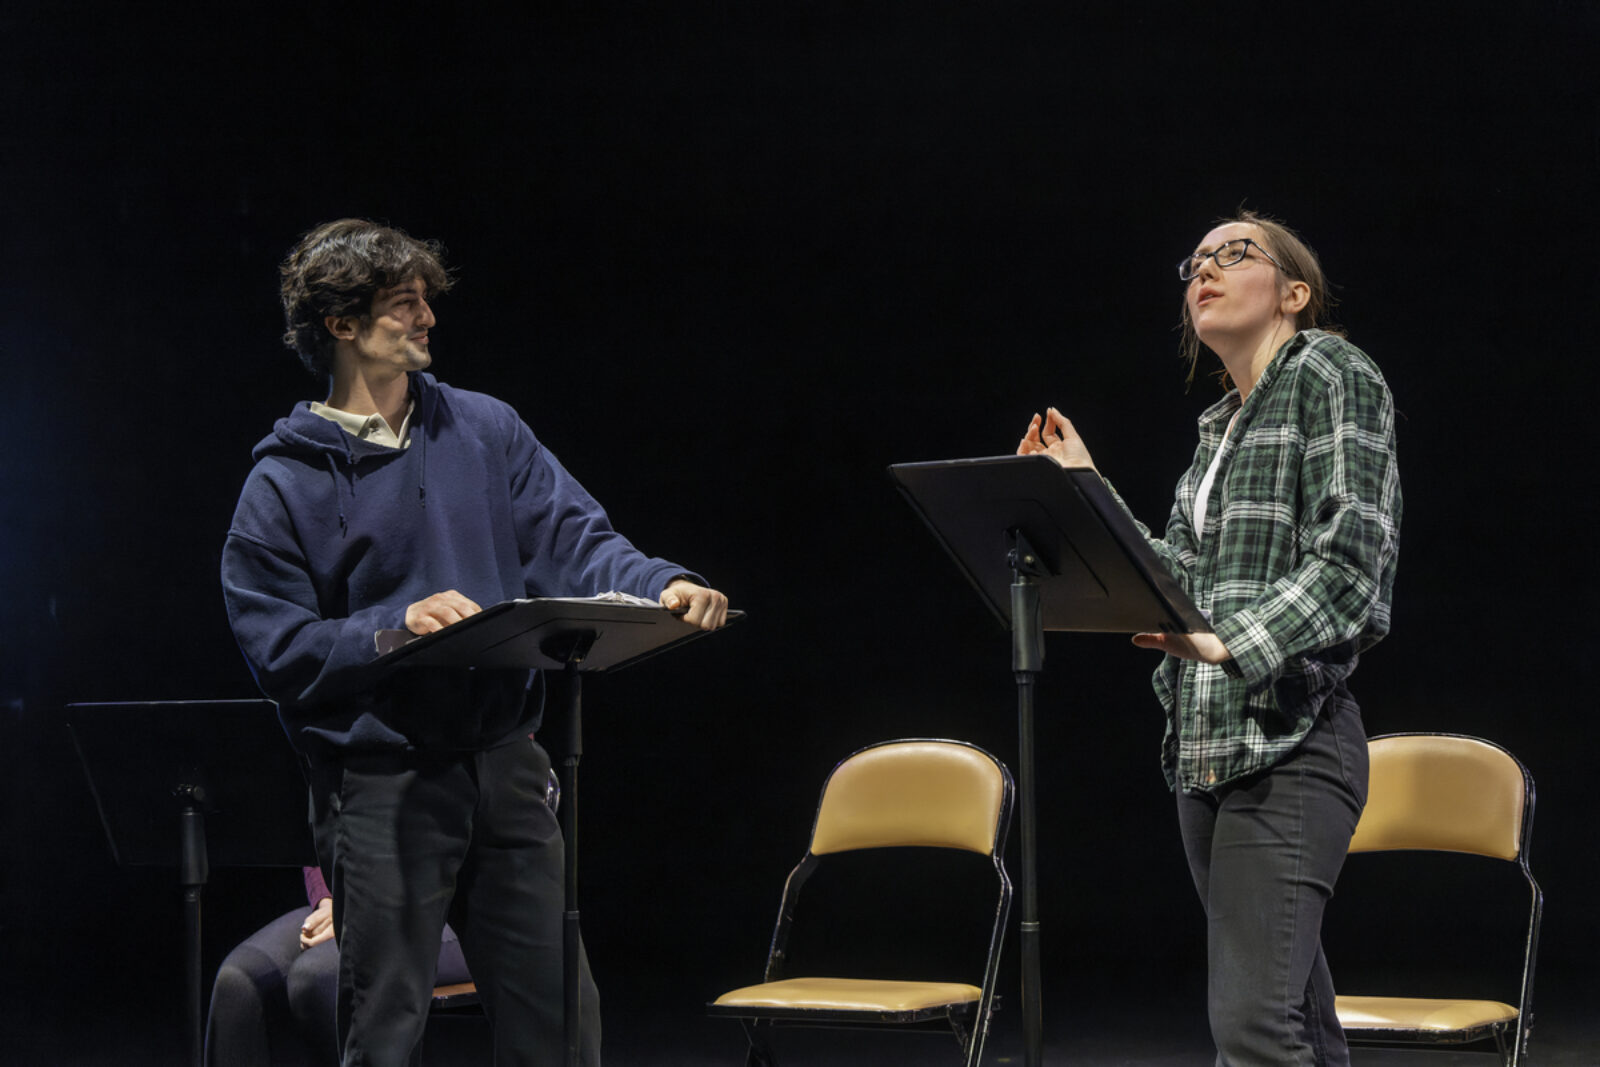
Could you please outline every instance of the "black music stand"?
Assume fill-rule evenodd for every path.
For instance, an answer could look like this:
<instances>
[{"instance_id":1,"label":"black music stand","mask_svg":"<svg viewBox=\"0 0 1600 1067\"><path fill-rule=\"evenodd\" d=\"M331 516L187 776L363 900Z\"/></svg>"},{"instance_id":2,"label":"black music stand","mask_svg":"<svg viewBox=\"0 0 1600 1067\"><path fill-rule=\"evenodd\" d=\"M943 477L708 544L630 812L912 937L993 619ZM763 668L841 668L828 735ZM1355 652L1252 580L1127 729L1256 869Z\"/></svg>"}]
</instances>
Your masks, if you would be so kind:
<instances>
[{"instance_id":1,"label":"black music stand","mask_svg":"<svg viewBox=\"0 0 1600 1067\"><path fill-rule=\"evenodd\" d=\"M374 665L380 669L419 666L495 667L561 671L565 680L566 746L560 810L564 847L565 908L563 919L564 1027L567 1063L572 1067L580 1063L582 1023L577 892L577 773L582 747L580 674L620 669L707 634L664 608L624 603L598 598L533 598L503 602L431 634L416 638L405 631L384 631L377 636L380 656ZM727 622L732 623L744 613L730 610Z\"/></svg>"},{"instance_id":2,"label":"black music stand","mask_svg":"<svg viewBox=\"0 0 1600 1067\"><path fill-rule=\"evenodd\" d=\"M185 911L186 1012L191 1062L200 1067L203 1053L201 947L201 899L211 866L299 867L317 862L305 816L306 783L271 702L259 700L90 703L68 704L68 729L82 765L115 863L128 866L177 866Z\"/></svg>"},{"instance_id":3,"label":"black music stand","mask_svg":"<svg viewBox=\"0 0 1600 1067\"><path fill-rule=\"evenodd\" d=\"M1019 769L1022 851L1022 1004L1026 1067L1040 1067L1042 1055L1042 1018L1037 888L1033 729L1035 681L1043 663L1045 630L1126 633L1151 632L1209 632L1210 624L1167 570L1093 469L1063 469L1047 456L1007 456L895 465L889 469L904 495L995 615L1012 632L1012 666L1018 693Z\"/></svg>"}]
</instances>

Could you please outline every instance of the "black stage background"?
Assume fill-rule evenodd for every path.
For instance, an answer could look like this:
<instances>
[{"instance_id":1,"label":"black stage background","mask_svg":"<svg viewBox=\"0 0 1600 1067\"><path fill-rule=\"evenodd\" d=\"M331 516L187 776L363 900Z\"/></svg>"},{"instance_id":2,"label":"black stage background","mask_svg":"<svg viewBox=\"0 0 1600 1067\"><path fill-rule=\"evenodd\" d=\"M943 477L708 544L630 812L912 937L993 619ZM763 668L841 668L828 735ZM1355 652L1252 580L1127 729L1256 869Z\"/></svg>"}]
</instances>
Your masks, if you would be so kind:
<instances>
[{"instance_id":1,"label":"black stage background","mask_svg":"<svg viewBox=\"0 0 1600 1067\"><path fill-rule=\"evenodd\" d=\"M1062 406L1139 515L1160 524L1214 384L1183 388L1172 263L1240 202L1287 217L1324 255L1353 338L1381 363L1398 401L1406 512L1393 632L1355 678L1371 733L1425 728L1483 734L1524 757L1541 788L1534 861L1550 898L1540 993L1578 1005L1596 993L1593 640L1595 200L1600 159L1593 66L1600 20L1590 3L1535 0L1518 5L1408 5L1374 14L1233 6L678 4L605 12L570 3L506 21L389 8L366 21L319 5L142 9L17 1L5 12L4 139L3 676L4 885L0 934L18 1062L60 1059L178 1023L181 923L171 872L113 867L61 723L67 701L253 696L222 612L217 557L252 446L291 405L319 389L280 346L274 267L300 231L325 218L364 213L446 241L462 282L438 307L434 368L445 380L505 397L644 548L700 568L751 617L730 633L587 688L585 926L617 1040L644 1011L696 1032L704 999L757 976L779 885L802 846L817 785L835 760L869 741L904 735L954 735L1016 757L1007 639L888 484L886 464L1008 452L1035 409ZM1156 762L1161 718L1145 681L1154 659L1118 637L1052 635L1039 726L1047 1033L1078 1028L1068 993L1193 989L1202 931ZM218 869L207 897L208 973L231 942L294 902L298 874ZM1357 971L1402 922L1375 910L1380 935L1331 950ZM1430 886L1446 919L1473 900L1452 882Z\"/></svg>"}]
</instances>

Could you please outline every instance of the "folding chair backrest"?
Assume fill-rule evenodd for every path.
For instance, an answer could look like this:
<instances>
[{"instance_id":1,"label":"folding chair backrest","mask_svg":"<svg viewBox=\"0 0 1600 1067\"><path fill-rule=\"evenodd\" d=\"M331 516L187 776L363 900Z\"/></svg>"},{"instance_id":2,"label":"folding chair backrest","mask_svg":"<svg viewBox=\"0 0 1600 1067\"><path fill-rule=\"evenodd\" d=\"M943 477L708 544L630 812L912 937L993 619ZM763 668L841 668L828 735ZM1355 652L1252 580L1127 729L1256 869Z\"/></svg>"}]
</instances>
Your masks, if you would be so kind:
<instances>
[{"instance_id":1,"label":"folding chair backrest","mask_svg":"<svg viewBox=\"0 0 1600 1067\"><path fill-rule=\"evenodd\" d=\"M1350 846L1350 852L1402 850L1443 850L1516 861L1522 849L1526 794L1525 773L1517 760L1501 748L1476 738L1434 735L1402 735L1372 739L1369 745L1370 767L1369 799Z\"/></svg>"},{"instance_id":2,"label":"folding chair backrest","mask_svg":"<svg viewBox=\"0 0 1600 1067\"><path fill-rule=\"evenodd\" d=\"M963 849L986 855L993 853L1006 795L1005 773L988 754L969 746L933 740L918 740L885 744L861 751L837 766L825 784L809 849L815 855L878 847L917 846Z\"/></svg>"},{"instance_id":3,"label":"folding chair backrest","mask_svg":"<svg viewBox=\"0 0 1600 1067\"><path fill-rule=\"evenodd\" d=\"M1410 850L1449 851L1508 861L1519 867L1528 891L1528 914L1520 980L1513 1004L1496 999L1431 998L1412 996L1345 994L1337 997L1336 1012L1350 1042L1456 1046L1492 1039L1505 1067L1523 1064L1531 1031L1533 981L1544 898L1529 868L1527 852L1535 801L1532 777L1514 756L1489 741L1459 735L1414 733L1369 738L1370 772L1369 799L1350 846L1351 853Z\"/></svg>"}]
</instances>

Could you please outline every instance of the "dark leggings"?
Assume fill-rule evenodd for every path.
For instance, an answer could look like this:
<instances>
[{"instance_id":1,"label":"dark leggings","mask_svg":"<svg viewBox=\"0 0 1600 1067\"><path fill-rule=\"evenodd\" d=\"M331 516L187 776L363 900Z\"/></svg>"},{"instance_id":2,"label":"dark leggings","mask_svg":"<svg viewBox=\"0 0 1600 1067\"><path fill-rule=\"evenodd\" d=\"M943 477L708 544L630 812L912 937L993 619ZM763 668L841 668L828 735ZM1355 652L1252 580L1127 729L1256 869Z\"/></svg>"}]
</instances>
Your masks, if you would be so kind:
<instances>
[{"instance_id":1,"label":"dark leggings","mask_svg":"<svg viewBox=\"0 0 1600 1067\"><path fill-rule=\"evenodd\" d=\"M302 951L299 944L300 926L312 909L303 907L281 915L235 947L223 961L213 988L206 1032L205 1060L209 1067L264 1067L287 1064L309 1067L330 1067L340 1062L334 1024L339 952L331 940ZM438 953L437 982L443 984L470 980L454 932L447 931Z\"/></svg>"}]
</instances>

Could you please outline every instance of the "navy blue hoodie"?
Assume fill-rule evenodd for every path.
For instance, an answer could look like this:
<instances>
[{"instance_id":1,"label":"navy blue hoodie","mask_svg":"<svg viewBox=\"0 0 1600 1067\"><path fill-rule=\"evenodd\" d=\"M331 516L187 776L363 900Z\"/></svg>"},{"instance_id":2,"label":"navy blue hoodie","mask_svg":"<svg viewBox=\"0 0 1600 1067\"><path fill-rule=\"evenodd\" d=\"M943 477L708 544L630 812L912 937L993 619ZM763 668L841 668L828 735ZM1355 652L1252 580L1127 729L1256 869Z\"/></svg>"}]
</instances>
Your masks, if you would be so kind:
<instances>
[{"instance_id":1,"label":"navy blue hoodie","mask_svg":"<svg viewBox=\"0 0 1600 1067\"><path fill-rule=\"evenodd\" d=\"M231 627L262 691L276 703L295 748L316 760L337 751L477 749L533 728L540 709L526 698L531 676L525 671L419 668L381 676L372 668L377 630L403 628L408 605L451 588L483 606L529 596L588 596L615 589L654 599L684 568L643 554L612 527L602 508L539 442L510 406L483 394L450 388L424 373L410 376L414 407L408 449L395 449L362 441L302 403L254 448L255 464L240 497L223 552L222 581Z\"/></svg>"}]
</instances>

